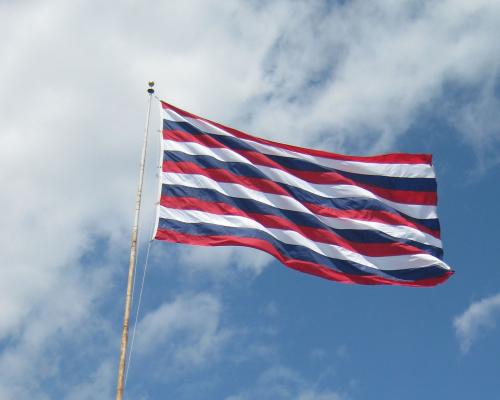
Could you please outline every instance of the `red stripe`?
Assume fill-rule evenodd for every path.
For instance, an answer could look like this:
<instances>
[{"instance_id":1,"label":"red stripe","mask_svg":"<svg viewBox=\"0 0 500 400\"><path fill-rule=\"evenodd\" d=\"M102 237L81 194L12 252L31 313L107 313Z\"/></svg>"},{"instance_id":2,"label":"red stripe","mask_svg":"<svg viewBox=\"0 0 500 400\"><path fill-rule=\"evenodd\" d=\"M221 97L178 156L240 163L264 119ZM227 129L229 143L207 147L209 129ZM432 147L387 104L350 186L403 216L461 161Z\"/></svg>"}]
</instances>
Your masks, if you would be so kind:
<instances>
[{"instance_id":1,"label":"red stripe","mask_svg":"<svg viewBox=\"0 0 500 400\"><path fill-rule=\"evenodd\" d=\"M170 104L161 101L163 109L170 109L182 116L193 118L204 121L216 126L237 137L280 148L314 156L338 160L372 163L403 164L432 164L432 155L428 154L417 154L395 153L373 156L350 156L328 152L289 145L260 138L252 136L240 131L201 117L178 108Z\"/></svg>"},{"instance_id":2,"label":"red stripe","mask_svg":"<svg viewBox=\"0 0 500 400\"><path fill-rule=\"evenodd\" d=\"M168 130L164 129L162 132L163 138L165 140L170 140L178 142L192 142L200 144L207 147L214 148L228 148L227 146L217 140L215 137L205 134L194 135L184 131L180 130Z\"/></svg>"},{"instance_id":3,"label":"red stripe","mask_svg":"<svg viewBox=\"0 0 500 400\"><path fill-rule=\"evenodd\" d=\"M187 174L196 174L208 177L219 182L239 184L253 190L256 190L261 192L282 195L290 197L290 193L274 182L270 180L258 178L239 176L235 175L224 169L219 169L203 168L191 162L181 162L163 161L163 171Z\"/></svg>"},{"instance_id":4,"label":"red stripe","mask_svg":"<svg viewBox=\"0 0 500 400\"><path fill-rule=\"evenodd\" d=\"M226 170L222 169L213 169L203 168L191 162L183 162L163 161L163 172L171 172L187 174L197 174L205 176L220 182L232 183L239 184L253 190L268 193L282 195L290 197L290 193L274 182L266 179L237 176ZM313 213L324 216L336 218L348 218L358 220L379 222L392 225L402 225L409 226L427 233L438 238L440 237L440 231L435 231L408 220L397 214L379 210L338 210L311 203L301 203Z\"/></svg>"},{"instance_id":5,"label":"red stripe","mask_svg":"<svg viewBox=\"0 0 500 400\"><path fill-rule=\"evenodd\" d=\"M287 169L288 172L306 181L316 184L343 184L354 185L365 189L377 195L389 200L400 203L405 204L436 205L437 203L437 197L436 192L413 191L405 190L387 189L355 181L345 177L338 173L334 172L313 172Z\"/></svg>"},{"instance_id":6,"label":"red stripe","mask_svg":"<svg viewBox=\"0 0 500 400\"><path fill-rule=\"evenodd\" d=\"M335 209L311 203L304 203L302 204L315 214L327 217L338 218L343 218L356 220L378 222L390 225L399 225L408 226L429 234L439 239L440 237L440 231L436 231L408 220L397 214L395 214L381 210L343 210Z\"/></svg>"},{"instance_id":7,"label":"red stripe","mask_svg":"<svg viewBox=\"0 0 500 400\"><path fill-rule=\"evenodd\" d=\"M348 178L336 172L315 172L292 169L283 166L271 159L264 154L251 151L230 149L236 152L250 161L254 164L278 169L282 170L311 183L318 184L347 184L363 188L386 199L405 204L437 205L437 193L433 192L387 189L359 182Z\"/></svg>"},{"instance_id":8,"label":"red stripe","mask_svg":"<svg viewBox=\"0 0 500 400\"><path fill-rule=\"evenodd\" d=\"M336 245L357 253L371 257L395 256L399 255L420 254L425 253L421 250L411 245L396 242L392 243L361 243L347 240L325 229L316 228L304 226L300 226L287 219L274 215L255 213L250 213L222 202L208 202L194 198L186 197L176 197L162 196L160 202L162 206L170 208L186 210L196 210L219 215L232 215L245 217L258 222L268 228L292 230L313 241L321 243Z\"/></svg>"},{"instance_id":9,"label":"red stripe","mask_svg":"<svg viewBox=\"0 0 500 400\"><path fill-rule=\"evenodd\" d=\"M269 253L285 265L290 268L326 279L345 283L373 285L384 284L402 286L425 287L434 286L447 280L454 272L448 271L442 276L434 278L412 281L401 281L370 275L363 276L346 274L341 273L315 263L288 258L284 256L275 248L270 243L260 239L235 237L231 236L217 235L206 235L200 236L181 233L176 231L159 229L158 230L154 239L172 242L196 245L209 246L221 246L230 245L252 247Z\"/></svg>"},{"instance_id":10,"label":"red stripe","mask_svg":"<svg viewBox=\"0 0 500 400\"><path fill-rule=\"evenodd\" d=\"M246 158L254 164L279 169L306 181L316 184L345 184L352 185L363 188L371 192L388 200L404 204L437 205L437 196L436 192L432 192L401 190L387 189L355 181L335 172L315 172L292 169L282 166L271 159L264 154L252 151L235 149L226 146L218 141L210 135L193 135L182 131L174 130L164 130L163 135L164 139L179 142L194 142L210 148L226 148Z\"/></svg>"}]
</instances>

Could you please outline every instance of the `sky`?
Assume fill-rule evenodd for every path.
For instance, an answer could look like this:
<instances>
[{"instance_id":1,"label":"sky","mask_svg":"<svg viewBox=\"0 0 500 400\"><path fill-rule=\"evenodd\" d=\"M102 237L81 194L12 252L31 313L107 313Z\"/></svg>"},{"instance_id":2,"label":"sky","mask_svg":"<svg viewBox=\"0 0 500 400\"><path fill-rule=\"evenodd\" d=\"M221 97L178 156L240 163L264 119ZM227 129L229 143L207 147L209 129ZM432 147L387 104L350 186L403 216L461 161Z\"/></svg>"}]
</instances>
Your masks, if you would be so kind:
<instances>
[{"instance_id":1,"label":"sky","mask_svg":"<svg viewBox=\"0 0 500 400\"><path fill-rule=\"evenodd\" d=\"M147 82L154 79L158 97L194 113L267 139L335 152L360 155L400 152L432 153L438 180L439 208L446 262L456 271L447 283L433 288L412 288L344 285L286 269L266 253L244 248L207 248L152 242L124 399L300 400L500 399L500 269L498 240L500 183L500 4L497 0L374 1L194 0L146 2L48 1L4 1L0 1L0 202L2 213L0 227L0 400L59 399L77 400L114 398L132 222L147 103ZM140 243L135 295L137 301L154 214L160 125L158 103L153 104L140 231Z\"/></svg>"}]
</instances>

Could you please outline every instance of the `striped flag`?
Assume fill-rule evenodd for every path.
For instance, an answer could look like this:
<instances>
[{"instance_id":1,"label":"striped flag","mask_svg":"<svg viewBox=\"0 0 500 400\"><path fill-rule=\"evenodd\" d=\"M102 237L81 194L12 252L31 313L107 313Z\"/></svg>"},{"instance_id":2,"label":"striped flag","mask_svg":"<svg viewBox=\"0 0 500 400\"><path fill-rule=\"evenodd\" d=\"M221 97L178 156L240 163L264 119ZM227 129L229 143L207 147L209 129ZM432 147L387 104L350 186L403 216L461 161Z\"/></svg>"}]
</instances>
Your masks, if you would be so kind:
<instances>
[{"instance_id":1,"label":"striped flag","mask_svg":"<svg viewBox=\"0 0 500 400\"><path fill-rule=\"evenodd\" d=\"M288 267L324 278L347 283L416 286L433 286L446 280L454 272L444 263L437 209L436 181L430 154L390 154L367 157L354 157L282 144L256 137L197 116L161 101L163 125L161 190L155 239L181 243L209 246L235 245L252 247L269 253Z\"/></svg>"}]
</instances>

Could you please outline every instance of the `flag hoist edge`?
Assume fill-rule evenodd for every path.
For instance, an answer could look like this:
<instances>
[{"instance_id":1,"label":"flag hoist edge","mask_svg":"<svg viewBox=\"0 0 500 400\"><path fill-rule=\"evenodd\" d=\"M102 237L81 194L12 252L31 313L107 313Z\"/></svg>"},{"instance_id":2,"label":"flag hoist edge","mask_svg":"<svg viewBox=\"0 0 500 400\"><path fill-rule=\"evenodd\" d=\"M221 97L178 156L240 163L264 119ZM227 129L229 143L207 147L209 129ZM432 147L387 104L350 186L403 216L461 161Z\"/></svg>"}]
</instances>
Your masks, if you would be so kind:
<instances>
[{"instance_id":1,"label":"flag hoist edge","mask_svg":"<svg viewBox=\"0 0 500 400\"><path fill-rule=\"evenodd\" d=\"M437 209L437 189L431 156L426 154L390 154L367 157L356 157L297 147L265 140L192 114L161 101L162 117L162 170L160 178L161 190L155 239L196 245L215 246L235 245L252 247L269 253L288 267L324 278L347 283L416 286L433 286L446 280L454 272L444 263Z\"/></svg>"}]
</instances>

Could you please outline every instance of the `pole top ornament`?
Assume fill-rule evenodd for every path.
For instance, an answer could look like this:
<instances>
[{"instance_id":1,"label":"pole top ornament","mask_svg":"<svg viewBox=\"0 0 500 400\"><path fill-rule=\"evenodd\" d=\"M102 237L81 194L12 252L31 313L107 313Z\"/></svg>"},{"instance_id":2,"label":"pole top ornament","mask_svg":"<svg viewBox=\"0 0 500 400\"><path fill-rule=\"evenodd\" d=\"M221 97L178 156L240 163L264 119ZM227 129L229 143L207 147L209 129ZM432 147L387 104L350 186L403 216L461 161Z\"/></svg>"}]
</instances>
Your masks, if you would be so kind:
<instances>
[{"instance_id":1,"label":"pole top ornament","mask_svg":"<svg viewBox=\"0 0 500 400\"><path fill-rule=\"evenodd\" d=\"M153 81L151 81L148 83L149 87L147 90L147 91L149 94L153 94L154 92L154 88L153 88L155 84Z\"/></svg>"}]
</instances>

